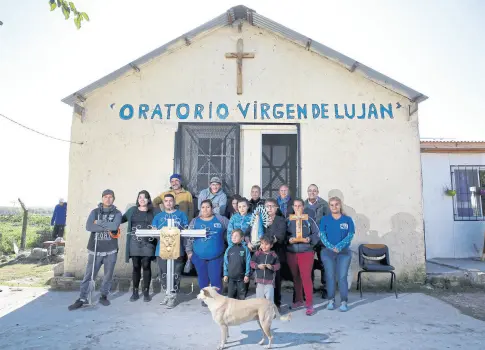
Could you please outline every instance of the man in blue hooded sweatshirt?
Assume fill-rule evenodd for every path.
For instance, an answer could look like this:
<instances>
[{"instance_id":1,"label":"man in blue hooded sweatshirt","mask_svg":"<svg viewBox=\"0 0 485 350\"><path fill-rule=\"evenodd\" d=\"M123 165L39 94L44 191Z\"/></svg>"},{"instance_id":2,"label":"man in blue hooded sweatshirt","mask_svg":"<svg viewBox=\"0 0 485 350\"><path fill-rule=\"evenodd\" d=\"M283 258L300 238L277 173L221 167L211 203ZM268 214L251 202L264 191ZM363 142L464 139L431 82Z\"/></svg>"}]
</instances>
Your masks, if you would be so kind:
<instances>
[{"instance_id":1,"label":"man in blue hooded sweatshirt","mask_svg":"<svg viewBox=\"0 0 485 350\"><path fill-rule=\"evenodd\" d=\"M222 180L216 176L211 178L209 188L205 189L201 191L198 197L198 208L200 211L202 201L207 200L211 200L213 207L213 214L224 215L227 203L227 196L222 189Z\"/></svg>"}]
</instances>

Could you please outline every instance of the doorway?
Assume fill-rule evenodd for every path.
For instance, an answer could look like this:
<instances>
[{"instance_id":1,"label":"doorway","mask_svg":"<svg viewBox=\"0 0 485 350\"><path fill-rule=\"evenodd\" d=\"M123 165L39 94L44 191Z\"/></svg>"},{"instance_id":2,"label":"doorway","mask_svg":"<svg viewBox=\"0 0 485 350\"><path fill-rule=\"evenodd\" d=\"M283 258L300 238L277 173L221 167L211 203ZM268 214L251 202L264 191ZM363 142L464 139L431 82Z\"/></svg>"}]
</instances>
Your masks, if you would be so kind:
<instances>
[{"instance_id":1,"label":"doorway","mask_svg":"<svg viewBox=\"0 0 485 350\"><path fill-rule=\"evenodd\" d=\"M277 198L280 185L287 184L289 188L291 197L294 198L299 195L297 190L298 176L298 139L297 134L262 134L262 151L261 174L262 192L263 198Z\"/></svg>"}]
</instances>

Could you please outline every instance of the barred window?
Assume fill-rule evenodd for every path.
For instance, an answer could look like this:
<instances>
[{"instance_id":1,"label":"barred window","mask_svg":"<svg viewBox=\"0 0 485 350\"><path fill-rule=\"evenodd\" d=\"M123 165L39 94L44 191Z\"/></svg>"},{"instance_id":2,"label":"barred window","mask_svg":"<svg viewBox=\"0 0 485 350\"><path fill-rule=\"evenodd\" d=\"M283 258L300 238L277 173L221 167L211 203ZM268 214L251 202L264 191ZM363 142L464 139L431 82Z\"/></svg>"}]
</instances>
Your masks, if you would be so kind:
<instances>
[{"instance_id":1,"label":"barred window","mask_svg":"<svg viewBox=\"0 0 485 350\"><path fill-rule=\"evenodd\" d=\"M485 221L485 166L451 166L451 177L453 189L457 193L453 197L454 221Z\"/></svg>"}]
</instances>

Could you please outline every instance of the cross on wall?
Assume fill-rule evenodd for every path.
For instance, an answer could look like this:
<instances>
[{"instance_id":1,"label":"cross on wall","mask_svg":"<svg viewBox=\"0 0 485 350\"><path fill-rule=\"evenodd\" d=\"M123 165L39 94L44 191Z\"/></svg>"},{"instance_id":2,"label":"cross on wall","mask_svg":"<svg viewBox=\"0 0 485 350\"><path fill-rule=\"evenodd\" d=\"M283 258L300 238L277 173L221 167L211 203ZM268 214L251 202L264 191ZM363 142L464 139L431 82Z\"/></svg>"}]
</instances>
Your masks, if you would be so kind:
<instances>
[{"instance_id":1,"label":"cross on wall","mask_svg":"<svg viewBox=\"0 0 485 350\"><path fill-rule=\"evenodd\" d=\"M237 67L237 94L240 95L242 94L242 73L243 59L246 58L254 58L256 54L252 53L249 53L243 52L243 40L241 37L237 42L237 52L232 52L224 54L226 58L234 58L236 59Z\"/></svg>"}]
</instances>

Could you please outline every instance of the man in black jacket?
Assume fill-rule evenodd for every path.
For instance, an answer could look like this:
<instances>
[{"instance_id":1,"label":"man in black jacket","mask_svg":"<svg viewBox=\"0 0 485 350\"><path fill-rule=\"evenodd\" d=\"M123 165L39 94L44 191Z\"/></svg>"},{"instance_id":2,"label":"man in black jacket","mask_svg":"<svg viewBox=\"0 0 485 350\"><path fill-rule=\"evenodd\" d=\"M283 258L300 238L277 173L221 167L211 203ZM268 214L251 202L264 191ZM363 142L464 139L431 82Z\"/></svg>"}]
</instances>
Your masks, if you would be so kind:
<instances>
[{"instance_id":1,"label":"man in black jacket","mask_svg":"<svg viewBox=\"0 0 485 350\"><path fill-rule=\"evenodd\" d=\"M265 202L265 201L261 196L261 189L258 185L254 185L251 189L251 198L249 202L250 203L250 207L249 212L252 213L259 206L263 206Z\"/></svg>"},{"instance_id":2,"label":"man in black jacket","mask_svg":"<svg viewBox=\"0 0 485 350\"><path fill-rule=\"evenodd\" d=\"M101 295L99 300L100 304L106 306L111 305L107 297L111 288L113 274L117 258L118 248L118 229L121 223L122 218L122 214L113 204L115 198L113 190L106 189L102 194L102 202L96 208L91 211L86 223L86 230L90 232L87 248L88 250L88 261L85 273L80 289L80 297L67 309L72 310L78 309L87 303L87 299L90 287L91 279L95 280L98 273L103 264L106 271L100 289Z\"/></svg>"}]
</instances>

